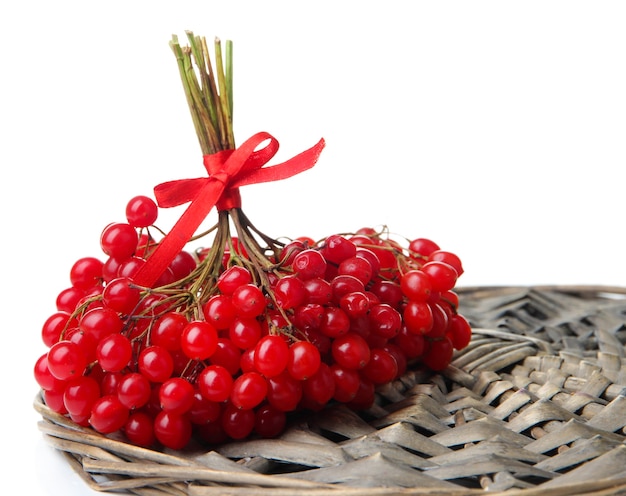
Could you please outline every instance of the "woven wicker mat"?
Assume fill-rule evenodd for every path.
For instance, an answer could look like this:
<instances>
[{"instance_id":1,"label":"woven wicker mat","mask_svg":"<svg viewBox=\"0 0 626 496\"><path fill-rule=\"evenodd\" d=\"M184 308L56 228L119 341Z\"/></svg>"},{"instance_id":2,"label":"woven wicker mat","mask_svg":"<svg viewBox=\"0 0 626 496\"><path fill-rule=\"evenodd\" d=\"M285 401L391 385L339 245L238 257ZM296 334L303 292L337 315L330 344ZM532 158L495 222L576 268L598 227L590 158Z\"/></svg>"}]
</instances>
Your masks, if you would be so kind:
<instances>
[{"instance_id":1,"label":"woven wicker mat","mask_svg":"<svg viewBox=\"0 0 626 496\"><path fill-rule=\"evenodd\" d=\"M578 286L556 287L460 287L461 313L469 319L474 329L473 340L444 373L435 375L416 370L379 390L374 408L358 414L338 405L321 413L295 420L280 439L234 442L200 453L161 452L141 449L78 427L47 409L38 396L34 406L43 417L39 427L48 441L64 454L85 482L95 490L147 495L306 495L402 495L459 496L485 493L510 496L626 494L626 368L624 359L626 336L626 288Z\"/></svg>"}]
</instances>

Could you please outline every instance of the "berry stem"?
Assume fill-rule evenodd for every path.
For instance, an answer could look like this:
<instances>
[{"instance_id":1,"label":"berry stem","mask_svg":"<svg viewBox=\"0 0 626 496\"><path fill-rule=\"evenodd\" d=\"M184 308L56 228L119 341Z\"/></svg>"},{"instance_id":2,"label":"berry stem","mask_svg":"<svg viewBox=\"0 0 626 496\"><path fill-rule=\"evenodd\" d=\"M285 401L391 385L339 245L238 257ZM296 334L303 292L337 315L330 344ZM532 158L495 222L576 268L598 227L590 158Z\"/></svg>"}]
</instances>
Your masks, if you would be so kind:
<instances>
[{"instance_id":1,"label":"berry stem","mask_svg":"<svg viewBox=\"0 0 626 496\"><path fill-rule=\"evenodd\" d=\"M183 87L202 152L206 155L235 148L235 141L233 133L233 53L231 41L226 41L223 50L220 38L214 40L214 61L211 58L206 38L194 35L192 31L186 31L188 46L181 46L177 36L173 35L170 45L176 57ZM255 238L253 232L268 245L268 249L277 255L280 243L258 231L238 207L225 212L220 212L213 245L206 260L201 264L202 268L200 273L194 273L194 289L210 289L211 283L206 284L205 280L214 281L218 274L224 252L227 246L232 256L236 257L229 228L229 218L233 221L240 241L245 251L251 255L252 261L237 259L241 263L249 266L263 285L270 288L264 271L269 270L273 265Z\"/></svg>"},{"instance_id":2,"label":"berry stem","mask_svg":"<svg viewBox=\"0 0 626 496\"><path fill-rule=\"evenodd\" d=\"M214 74L206 39L195 35L187 30L188 46L181 47L177 36L173 35L170 46L174 53L177 60L182 83L196 132L203 154L208 155L222 150L233 149L235 145L232 123L232 42L226 41L226 65L223 61L221 43L220 39L215 38L216 70Z\"/></svg>"}]
</instances>

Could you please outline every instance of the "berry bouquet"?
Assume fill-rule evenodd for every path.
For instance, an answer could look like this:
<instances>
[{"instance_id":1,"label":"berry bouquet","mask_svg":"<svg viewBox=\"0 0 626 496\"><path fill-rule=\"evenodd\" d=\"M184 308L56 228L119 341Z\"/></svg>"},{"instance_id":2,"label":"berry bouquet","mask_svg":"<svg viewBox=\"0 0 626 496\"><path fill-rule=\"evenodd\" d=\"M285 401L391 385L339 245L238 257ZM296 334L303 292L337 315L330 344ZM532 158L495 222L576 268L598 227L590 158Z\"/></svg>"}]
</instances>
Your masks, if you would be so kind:
<instances>
[{"instance_id":1,"label":"berry bouquet","mask_svg":"<svg viewBox=\"0 0 626 496\"><path fill-rule=\"evenodd\" d=\"M267 166L278 149L278 140L262 131L237 146L233 134L232 45L215 40L212 57L206 39L187 32L188 45L183 47L175 36L171 42L208 176L177 180L157 185L154 197L136 196L127 202L124 220L105 226L99 239L103 256L77 259L69 271L70 286L58 294L55 311L42 326L42 339L48 349L35 363L34 374L46 407L80 426L104 435L120 435L133 446L182 450L192 445L213 446L233 440L276 437L284 431L292 416L322 411L331 404L341 404L355 410L369 409L375 402L377 389L402 377L409 370L418 368L438 372L447 367L455 352L468 346L472 327L459 311L455 285L463 270L460 258L426 238L393 236L387 228L362 227L351 232L333 233L320 240L302 236L276 238L258 229L242 209L240 188L249 184L282 180L312 168L323 150L324 140L283 163ZM189 204L168 233L156 227L160 209ZM204 220L215 214L215 225L199 233Z\"/></svg>"}]
</instances>

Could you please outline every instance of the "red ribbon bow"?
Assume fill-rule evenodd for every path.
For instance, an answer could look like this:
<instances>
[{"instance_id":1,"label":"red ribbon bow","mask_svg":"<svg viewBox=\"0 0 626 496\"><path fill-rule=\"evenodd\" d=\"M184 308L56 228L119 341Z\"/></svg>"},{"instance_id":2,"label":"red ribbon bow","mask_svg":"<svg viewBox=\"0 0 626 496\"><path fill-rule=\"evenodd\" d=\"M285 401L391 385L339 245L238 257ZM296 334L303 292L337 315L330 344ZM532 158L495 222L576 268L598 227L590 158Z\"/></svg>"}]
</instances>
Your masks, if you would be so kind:
<instances>
[{"instance_id":1,"label":"red ribbon bow","mask_svg":"<svg viewBox=\"0 0 626 496\"><path fill-rule=\"evenodd\" d=\"M191 238L215 205L219 211L241 207L240 187L246 185L279 180L288 178L313 167L325 145L325 141L321 139L316 145L284 162L270 167L262 167L277 153L279 145L277 140L265 131L254 135L235 150L226 150L210 155L203 156L204 164L209 176L200 178L176 180L160 184L154 188L155 196L159 206L165 208L192 202L166 236L159 243L150 257L134 277L135 284L151 288L176 256ZM268 140L268 144L258 150L257 147Z\"/></svg>"}]
</instances>

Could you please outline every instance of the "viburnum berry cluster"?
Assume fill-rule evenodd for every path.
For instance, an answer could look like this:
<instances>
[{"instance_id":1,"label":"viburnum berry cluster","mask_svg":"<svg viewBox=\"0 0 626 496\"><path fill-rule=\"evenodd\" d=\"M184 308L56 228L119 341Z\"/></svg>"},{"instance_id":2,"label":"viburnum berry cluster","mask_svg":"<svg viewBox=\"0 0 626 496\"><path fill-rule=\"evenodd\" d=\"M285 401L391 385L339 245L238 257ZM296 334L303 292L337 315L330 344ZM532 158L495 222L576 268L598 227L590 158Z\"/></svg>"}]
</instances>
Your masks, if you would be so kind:
<instances>
[{"instance_id":1,"label":"viburnum berry cluster","mask_svg":"<svg viewBox=\"0 0 626 496\"><path fill-rule=\"evenodd\" d=\"M148 196L136 196L127 203L124 222L111 223L101 231L100 246L103 257L81 257L69 270L70 285L56 296L56 311L42 324L42 339L48 350L35 362L34 375L49 408L103 434L122 432L133 445L182 449L194 441L209 445L250 436L273 437L283 432L291 412L318 411L335 401L362 410L373 404L377 387L400 378L409 367L425 367L436 372L447 367L455 351L466 347L472 337L470 324L458 311L458 297L453 288L464 271L459 257L426 238L397 239L386 229L363 228L351 233L334 233L318 241L306 236L280 241L261 232L250 221L236 201L238 190L233 187L217 194L218 220L208 231L180 243L173 234L178 224L167 234L156 227L160 205ZM191 48L182 49L174 38L173 47L185 75L194 55L197 67L208 68L205 40L190 35ZM200 140L204 154L211 155L234 148L233 140L218 138L218 144ZM230 113L229 100L216 94L212 100L223 116ZM188 241L211 239L207 248L190 249ZM198 136L219 135L204 129ZM188 94L190 105L199 97ZM186 89L194 85L183 79ZM200 80L212 80L207 73ZM232 198L224 203L224 193Z\"/></svg>"}]
</instances>

